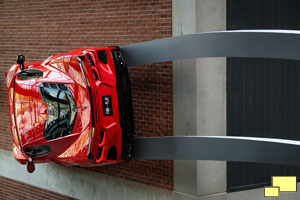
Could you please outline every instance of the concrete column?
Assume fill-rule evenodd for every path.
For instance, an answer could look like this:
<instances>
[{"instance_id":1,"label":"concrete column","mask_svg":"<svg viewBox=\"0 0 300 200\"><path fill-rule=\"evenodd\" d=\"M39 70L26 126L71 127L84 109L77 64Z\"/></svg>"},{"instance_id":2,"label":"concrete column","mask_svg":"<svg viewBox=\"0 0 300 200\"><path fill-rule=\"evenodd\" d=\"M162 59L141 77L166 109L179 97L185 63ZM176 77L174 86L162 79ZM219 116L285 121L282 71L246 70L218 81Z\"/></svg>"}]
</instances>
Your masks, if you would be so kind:
<instances>
[{"instance_id":1,"label":"concrete column","mask_svg":"<svg viewBox=\"0 0 300 200\"><path fill-rule=\"evenodd\" d=\"M202 59L179 61L173 62L174 86L174 135L226 135L226 58L207 58ZM226 185L226 162L210 161L174 161L174 193L178 195L178 199L225 199ZM222 30L226 30L226 0L199 0L189 1L173 0L173 36L199 32Z\"/></svg>"},{"instance_id":2,"label":"concrete column","mask_svg":"<svg viewBox=\"0 0 300 200\"><path fill-rule=\"evenodd\" d=\"M173 61L173 93L174 105L173 109L174 117L174 135L197 135L197 124L196 120L197 114L196 110L197 106L196 67L196 60ZM183 1L181 0L173 0L173 36L196 33L196 0ZM188 194L195 196L197 195L197 178L195 178L197 173L197 161L174 161L174 190L179 193Z\"/></svg>"},{"instance_id":3,"label":"concrete column","mask_svg":"<svg viewBox=\"0 0 300 200\"><path fill-rule=\"evenodd\" d=\"M196 63L197 89L197 135L215 135L222 136L226 135L226 58L208 58L204 59L197 59ZM197 177L198 181L197 190L197 195L200 196L226 192L226 162L214 161L197 161ZM196 4L197 11L196 20L196 31L199 32L211 31L226 30L226 0L198 0Z\"/></svg>"}]
</instances>

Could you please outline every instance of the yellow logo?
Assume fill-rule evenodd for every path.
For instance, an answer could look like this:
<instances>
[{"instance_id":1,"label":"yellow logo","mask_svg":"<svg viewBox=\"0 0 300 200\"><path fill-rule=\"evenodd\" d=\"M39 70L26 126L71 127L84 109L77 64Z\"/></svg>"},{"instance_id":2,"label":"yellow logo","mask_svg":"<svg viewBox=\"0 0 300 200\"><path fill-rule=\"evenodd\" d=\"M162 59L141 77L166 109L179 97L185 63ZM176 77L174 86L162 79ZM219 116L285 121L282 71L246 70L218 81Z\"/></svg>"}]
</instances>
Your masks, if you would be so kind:
<instances>
[{"instance_id":1,"label":"yellow logo","mask_svg":"<svg viewBox=\"0 0 300 200\"><path fill-rule=\"evenodd\" d=\"M279 192L296 192L297 190L297 183L296 176L273 176L272 179L272 187L265 187L264 194L265 197L277 197L279 196Z\"/></svg>"}]
</instances>

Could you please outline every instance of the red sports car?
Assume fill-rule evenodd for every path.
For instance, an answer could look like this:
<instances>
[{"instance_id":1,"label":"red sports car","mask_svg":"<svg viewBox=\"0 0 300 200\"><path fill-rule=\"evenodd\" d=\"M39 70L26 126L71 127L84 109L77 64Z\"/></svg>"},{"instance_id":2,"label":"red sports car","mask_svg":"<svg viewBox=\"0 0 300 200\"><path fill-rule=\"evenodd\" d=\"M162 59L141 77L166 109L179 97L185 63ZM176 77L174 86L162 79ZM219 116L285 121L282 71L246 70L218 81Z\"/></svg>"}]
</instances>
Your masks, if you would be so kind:
<instances>
[{"instance_id":1,"label":"red sports car","mask_svg":"<svg viewBox=\"0 0 300 200\"><path fill-rule=\"evenodd\" d=\"M89 48L73 50L65 54L54 55L43 61L24 64L25 59L23 55L19 55L17 59L18 64L12 65L5 75L8 89L8 97L11 126L13 138L13 155L22 164L27 164L28 172L34 172L34 163L48 162L52 161L64 165L77 165L85 167L115 163L130 159L133 141L133 116L130 83L126 64L118 47L106 47L104 48Z\"/></svg>"}]
</instances>

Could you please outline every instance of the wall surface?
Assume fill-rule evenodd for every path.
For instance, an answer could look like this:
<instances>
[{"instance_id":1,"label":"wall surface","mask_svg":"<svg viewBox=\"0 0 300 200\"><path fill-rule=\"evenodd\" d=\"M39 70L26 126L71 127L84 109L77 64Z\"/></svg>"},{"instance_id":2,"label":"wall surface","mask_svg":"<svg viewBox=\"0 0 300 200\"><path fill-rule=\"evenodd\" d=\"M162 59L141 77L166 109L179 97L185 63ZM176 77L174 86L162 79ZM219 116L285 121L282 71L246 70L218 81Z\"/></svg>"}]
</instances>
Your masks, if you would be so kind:
<instances>
[{"instance_id":1,"label":"wall surface","mask_svg":"<svg viewBox=\"0 0 300 200\"><path fill-rule=\"evenodd\" d=\"M105 174L92 171L88 171L77 167L66 167L53 163L36 165L36 170L33 174L29 174L24 166L19 165L14 159L10 151L0 149L0 172L0 176L19 181L32 185L36 187L42 188L78 199L87 200L116 200L120 199L129 200L155 200L159 199L168 200L172 199L172 192L167 190L131 181L116 177L105 175ZM29 187L24 188L23 183L11 181L21 189L14 192L23 195L30 193L28 190L35 191L30 189ZM0 192L7 193L7 189L0 184ZM47 199L47 193L41 194ZM7 198L4 196L0 196L1 200Z\"/></svg>"},{"instance_id":2,"label":"wall surface","mask_svg":"<svg viewBox=\"0 0 300 200\"><path fill-rule=\"evenodd\" d=\"M23 53L27 62L45 59L51 55L68 51L75 48L101 46L122 45L172 36L172 0L133 0L125 1L121 0L105 1L57 1L43 0L19 1L13 0L11 1L0 1L0 74L0 111L0 149L11 150L12 147L7 105L7 93L4 76L5 71L15 62L16 55ZM130 68L132 87L136 136L162 136L173 134L172 63L168 62L159 64ZM95 172L123 178L169 190L173 190L173 161L132 161L114 166L109 166L87 169Z\"/></svg>"},{"instance_id":3,"label":"wall surface","mask_svg":"<svg viewBox=\"0 0 300 200\"><path fill-rule=\"evenodd\" d=\"M276 138L295 140L300 140L300 86L299 82L300 74L300 61L293 60L275 59L249 58L227 58L227 65L227 135L234 136ZM255 0L244 2L237 0L227 0L227 30L246 29L268 29L291 30L300 30L299 4L299 0L285 0L263 1ZM257 163L227 162L227 191L231 192L259 188L271 185L271 175L282 176L295 176L300 177L300 167Z\"/></svg>"},{"instance_id":4,"label":"wall surface","mask_svg":"<svg viewBox=\"0 0 300 200\"><path fill-rule=\"evenodd\" d=\"M173 70L174 112L174 135L205 135L222 136L226 135L226 58L206 58L204 59L196 59L177 61L173 63ZM226 162L214 161L174 161L174 192L179 195L183 199L225 199L226 185ZM191 0L189 1L173 0L173 36L210 31L226 30L226 0Z\"/></svg>"},{"instance_id":5,"label":"wall surface","mask_svg":"<svg viewBox=\"0 0 300 200\"><path fill-rule=\"evenodd\" d=\"M32 186L32 185L10 179L0 176L1 187L0 192L0 199L13 200L19 199L28 200L33 200L31 199L38 200L45 200L43 199L52 200L73 200L73 198L53 192L48 190L42 189L39 187Z\"/></svg>"}]
</instances>

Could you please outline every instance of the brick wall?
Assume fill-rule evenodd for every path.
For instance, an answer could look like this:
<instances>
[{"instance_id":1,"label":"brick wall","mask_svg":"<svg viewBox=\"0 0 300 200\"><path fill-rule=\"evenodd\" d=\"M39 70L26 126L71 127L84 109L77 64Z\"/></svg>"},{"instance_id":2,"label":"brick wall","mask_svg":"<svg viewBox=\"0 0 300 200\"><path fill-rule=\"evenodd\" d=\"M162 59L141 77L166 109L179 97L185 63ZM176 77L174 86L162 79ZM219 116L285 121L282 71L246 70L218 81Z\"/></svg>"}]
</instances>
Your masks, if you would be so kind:
<instances>
[{"instance_id":1,"label":"brick wall","mask_svg":"<svg viewBox=\"0 0 300 200\"><path fill-rule=\"evenodd\" d=\"M7 92L4 78L4 74L8 67L16 62L16 55L23 53L26 57L26 62L42 60L51 55L68 51L75 48L100 46L123 45L172 36L172 0L125 0L89 1L52 1L48 0L24 1L10 1L0 1L0 74L0 111L0 148L11 150L11 135L9 129L9 124L7 104ZM164 136L173 134L172 66L171 62L130 68L130 73L132 84L136 136ZM98 172L120 177L173 191L173 161L131 161L123 164L87 169Z\"/></svg>"},{"instance_id":2,"label":"brick wall","mask_svg":"<svg viewBox=\"0 0 300 200\"><path fill-rule=\"evenodd\" d=\"M25 200L46 200L44 199L51 200L71 200L75 199L64 195L63 195L47 190L40 188L27 184L17 181L0 176L1 187L0 188L0 200L16 200L20 199Z\"/></svg>"}]
</instances>

